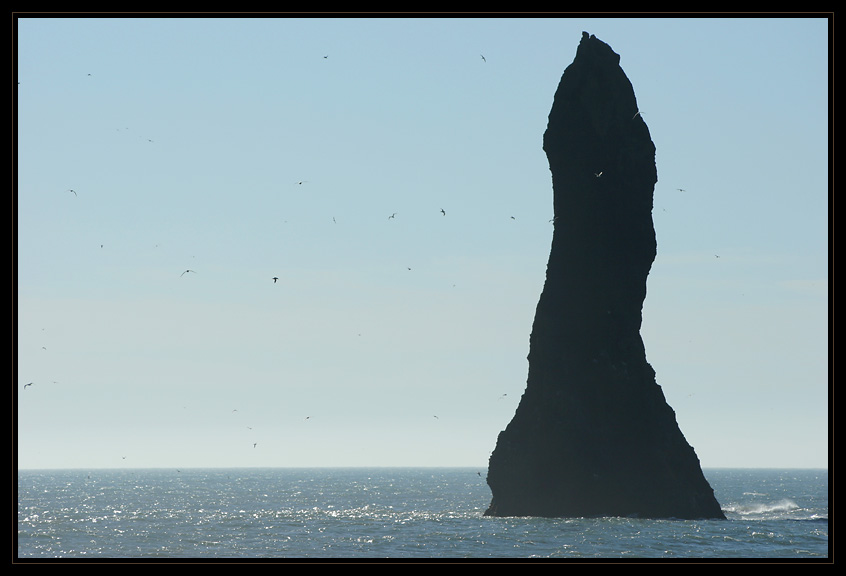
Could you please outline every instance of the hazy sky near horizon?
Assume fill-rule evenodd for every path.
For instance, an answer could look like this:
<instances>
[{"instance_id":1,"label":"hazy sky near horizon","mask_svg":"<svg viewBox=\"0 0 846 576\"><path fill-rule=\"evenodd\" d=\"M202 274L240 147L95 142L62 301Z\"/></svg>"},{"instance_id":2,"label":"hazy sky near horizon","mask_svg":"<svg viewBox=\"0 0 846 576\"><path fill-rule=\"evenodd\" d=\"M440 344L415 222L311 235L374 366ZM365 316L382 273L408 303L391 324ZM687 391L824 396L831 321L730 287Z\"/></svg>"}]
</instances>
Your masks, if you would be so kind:
<instances>
[{"instance_id":1,"label":"hazy sky near horizon","mask_svg":"<svg viewBox=\"0 0 846 576\"><path fill-rule=\"evenodd\" d=\"M659 250L649 277L642 332L648 358L682 431L705 467L826 467L829 453L829 21L824 18L278 18L21 18L17 20L16 433L19 468L328 466L486 466L499 434L511 419L526 384L528 344L552 238L552 187L542 139L557 85L585 29L619 53L658 153L653 216Z\"/></svg>"}]
</instances>

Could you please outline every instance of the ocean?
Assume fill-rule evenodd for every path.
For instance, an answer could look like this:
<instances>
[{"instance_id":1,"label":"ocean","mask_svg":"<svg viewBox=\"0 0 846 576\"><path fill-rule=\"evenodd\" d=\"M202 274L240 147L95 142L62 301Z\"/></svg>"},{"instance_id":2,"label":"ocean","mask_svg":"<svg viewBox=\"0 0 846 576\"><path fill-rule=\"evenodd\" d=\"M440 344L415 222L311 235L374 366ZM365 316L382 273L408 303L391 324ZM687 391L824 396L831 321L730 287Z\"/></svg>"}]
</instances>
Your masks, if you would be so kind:
<instances>
[{"instance_id":1,"label":"ocean","mask_svg":"<svg viewBox=\"0 0 846 576\"><path fill-rule=\"evenodd\" d=\"M15 563L62 559L207 560L263 559L284 561L314 559L476 560L693 559L783 559L830 562L828 469L704 469L728 520L655 520L617 517L564 519L483 517L491 497L482 468L242 468L228 469L19 470L17 481L18 514Z\"/></svg>"}]
</instances>

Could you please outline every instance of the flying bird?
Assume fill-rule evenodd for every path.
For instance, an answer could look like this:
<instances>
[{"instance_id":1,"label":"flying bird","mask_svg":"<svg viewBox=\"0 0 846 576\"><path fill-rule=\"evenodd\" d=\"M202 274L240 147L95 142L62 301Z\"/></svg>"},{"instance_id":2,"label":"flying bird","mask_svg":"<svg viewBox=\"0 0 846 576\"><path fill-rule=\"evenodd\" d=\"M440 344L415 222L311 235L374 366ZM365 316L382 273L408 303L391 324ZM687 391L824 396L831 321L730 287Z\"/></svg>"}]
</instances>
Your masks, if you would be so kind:
<instances>
[{"instance_id":1,"label":"flying bird","mask_svg":"<svg viewBox=\"0 0 846 576\"><path fill-rule=\"evenodd\" d=\"M638 110L633 116L632 119L636 118L639 115L641 115L641 111Z\"/></svg>"},{"instance_id":2,"label":"flying bird","mask_svg":"<svg viewBox=\"0 0 846 576\"><path fill-rule=\"evenodd\" d=\"M396 213L393 213L392 215L387 218L389 219L394 219L396 215Z\"/></svg>"},{"instance_id":3,"label":"flying bird","mask_svg":"<svg viewBox=\"0 0 846 576\"><path fill-rule=\"evenodd\" d=\"M486 62L486 60L484 56L485 55L480 55L482 60L484 61L482 62Z\"/></svg>"},{"instance_id":4,"label":"flying bird","mask_svg":"<svg viewBox=\"0 0 846 576\"><path fill-rule=\"evenodd\" d=\"M678 188L675 190L682 192L686 192L686 190L684 189Z\"/></svg>"},{"instance_id":5,"label":"flying bird","mask_svg":"<svg viewBox=\"0 0 846 576\"><path fill-rule=\"evenodd\" d=\"M597 177L597 178L602 176L603 174L603 172L601 171L597 173L595 173L595 177Z\"/></svg>"},{"instance_id":6,"label":"flying bird","mask_svg":"<svg viewBox=\"0 0 846 576\"><path fill-rule=\"evenodd\" d=\"M187 273L196 273L195 271L188 269L186 269L180 276L180 277Z\"/></svg>"},{"instance_id":7,"label":"flying bird","mask_svg":"<svg viewBox=\"0 0 846 576\"><path fill-rule=\"evenodd\" d=\"M68 190L73 193L74 193L75 196L78 196L77 192L75 190L71 189Z\"/></svg>"},{"instance_id":8,"label":"flying bird","mask_svg":"<svg viewBox=\"0 0 846 576\"><path fill-rule=\"evenodd\" d=\"M272 279L274 283L276 283L278 279L278 277L273 277Z\"/></svg>"},{"instance_id":9,"label":"flying bird","mask_svg":"<svg viewBox=\"0 0 846 576\"><path fill-rule=\"evenodd\" d=\"M33 382L32 382L25 384L23 388L25 389L33 384Z\"/></svg>"},{"instance_id":10,"label":"flying bird","mask_svg":"<svg viewBox=\"0 0 846 576\"><path fill-rule=\"evenodd\" d=\"M445 216L445 214L446 214L444 209L442 209L440 210L443 215Z\"/></svg>"}]
</instances>

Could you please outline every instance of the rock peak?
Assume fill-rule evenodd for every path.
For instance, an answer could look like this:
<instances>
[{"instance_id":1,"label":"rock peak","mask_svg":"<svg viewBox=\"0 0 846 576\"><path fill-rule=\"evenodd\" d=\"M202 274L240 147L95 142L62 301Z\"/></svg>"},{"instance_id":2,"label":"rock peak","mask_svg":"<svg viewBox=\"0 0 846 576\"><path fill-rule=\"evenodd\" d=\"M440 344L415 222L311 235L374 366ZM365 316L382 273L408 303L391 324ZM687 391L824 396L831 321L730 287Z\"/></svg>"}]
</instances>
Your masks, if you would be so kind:
<instances>
[{"instance_id":1,"label":"rock peak","mask_svg":"<svg viewBox=\"0 0 846 576\"><path fill-rule=\"evenodd\" d=\"M609 45L587 32L583 31L581 40L577 49L577 54L576 59L583 58L606 58L613 61L613 64L619 64L620 56L613 51Z\"/></svg>"}]
</instances>

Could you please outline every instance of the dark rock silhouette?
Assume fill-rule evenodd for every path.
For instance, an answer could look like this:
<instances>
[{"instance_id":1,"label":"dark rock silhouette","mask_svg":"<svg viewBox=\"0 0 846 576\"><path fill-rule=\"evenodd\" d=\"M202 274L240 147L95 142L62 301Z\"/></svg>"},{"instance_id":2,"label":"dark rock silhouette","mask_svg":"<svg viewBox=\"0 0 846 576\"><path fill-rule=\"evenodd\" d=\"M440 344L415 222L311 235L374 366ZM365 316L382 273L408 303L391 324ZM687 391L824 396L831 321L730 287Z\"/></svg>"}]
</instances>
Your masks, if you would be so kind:
<instances>
[{"instance_id":1,"label":"dark rock silhouette","mask_svg":"<svg viewBox=\"0 0 846 576\"><path fill-rule=\"evenodd\" d=\"M598 516L633 516L655 518L725 518L693 450L684 437L648 363L640 331L647 277L657 251L652 216L653 189L657 179L654 145L636 103L633 87L619 65L619 57L607 44L584 32L573 63L565 70L557 89L544 138L544 149L549 160L554 193L554 231L545 284L537 308L530 340L528 384L512 420L499 436L489 464L487 480L493 494L487 516L593 517Z\"/></svg>"}]
</instances>

